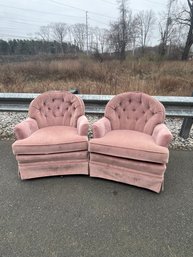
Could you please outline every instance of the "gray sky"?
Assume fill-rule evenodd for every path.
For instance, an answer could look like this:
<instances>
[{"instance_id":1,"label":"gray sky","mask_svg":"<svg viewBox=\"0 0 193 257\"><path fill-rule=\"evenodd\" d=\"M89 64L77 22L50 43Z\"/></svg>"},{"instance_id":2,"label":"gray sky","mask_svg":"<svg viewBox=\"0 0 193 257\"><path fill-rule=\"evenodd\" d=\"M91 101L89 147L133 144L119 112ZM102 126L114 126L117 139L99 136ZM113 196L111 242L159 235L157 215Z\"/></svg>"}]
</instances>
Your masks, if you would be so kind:
<instances>
[{"instance_id":1,"label":"gray sky","mask_svg":"<svg viewBox=\"0 0 193 257\"><path fill-rule=\"evenodd\" d=\"M117 4L116 0L16 0L0 0L0 38L5 39L35 37L35 33L39 31L39 27L42 26L47 25L53 22L63 22L68 24L85 23L85 11L88 10L88 18L89 26L97 26L103 28L107 28L110 21L116 20L118 16ZM167 0L130 0L129 5L132 10L135 13L141 10L147 10L152 9L157 15L165 10L166 6Z\"/></svg>"}]
</instances>

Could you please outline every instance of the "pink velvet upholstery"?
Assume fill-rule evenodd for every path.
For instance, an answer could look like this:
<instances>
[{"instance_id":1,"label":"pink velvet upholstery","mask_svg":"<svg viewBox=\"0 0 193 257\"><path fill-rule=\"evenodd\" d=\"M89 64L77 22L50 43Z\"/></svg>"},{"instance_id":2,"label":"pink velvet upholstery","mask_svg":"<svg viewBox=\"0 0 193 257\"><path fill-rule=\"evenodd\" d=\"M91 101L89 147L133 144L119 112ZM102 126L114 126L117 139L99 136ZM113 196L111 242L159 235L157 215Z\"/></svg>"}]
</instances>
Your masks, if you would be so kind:
<instances>
[{"instance_id":1,"label":"pink velvet upholstery","mask_svg":"<svg viewBox=\"0 0 193 257\"><path fill-rule=\"evenodd\" d=\"M78 97L68 92L62 91L51 91L42 94L32 101L29 107L29 118L14 127L14 131L17 140L13 143L12 148L18 162L19 173L22 179L27 179L46 176L77 174L88 174L88 121L84 114L85 110L83 101Z\"/></svg>"},{"instance_id":2,"label":"pink velvet upholstery","mask_svg":"<svg viewBox=\"0 0 193 257\"><path fill-rule=\"evenodd\" d=\"M159 193L164 181L164 174L169 158L169 153L168 146L172 139L172 136L170 132L164 124L165 114L165 110L162 104L152 97L146 94L139 92L127 92L115 96L107 105L105 109L105 113L103 118L93 124L93 134L94 138L89 142L90 162L90 177L99 177L129 184L145 188L152 190Z\"/></svg>"}]
</instances>

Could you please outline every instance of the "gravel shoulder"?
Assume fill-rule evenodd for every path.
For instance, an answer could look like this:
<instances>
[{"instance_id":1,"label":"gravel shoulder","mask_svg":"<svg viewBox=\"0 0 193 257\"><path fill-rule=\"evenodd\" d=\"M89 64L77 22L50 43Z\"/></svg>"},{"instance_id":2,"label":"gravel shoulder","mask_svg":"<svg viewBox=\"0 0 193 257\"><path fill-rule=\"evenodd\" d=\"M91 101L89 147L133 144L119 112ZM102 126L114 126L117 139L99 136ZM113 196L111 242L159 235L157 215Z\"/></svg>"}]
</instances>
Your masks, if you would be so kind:
<instances>
[{"instance_id":1,"label":"gravel shoulder","mask_svg":"<svg viewBox=\"0 0 193 257\"><path fill-rule=\"evenodd\" d=\"M166 124L167 126L170 130L173 135L173 140L170 145L170 149L179 150L193 150L193 126L192 126L189 137L188 139L184 139L180 137L179 138L179 134L183 120L184 119L176 118L167 118L166 120ZM0 140L14 140L14 136L13 131L14 126L23 120L27 117L27 113L23 113L5 112L0 112ZM88 136L89 134L89 138L92 138L92 132L91 127L93 123L94 122L98 120L102 116L94 115L87 115L88 121L89 119L90 126Z\"/></svg>"}]
</instances>

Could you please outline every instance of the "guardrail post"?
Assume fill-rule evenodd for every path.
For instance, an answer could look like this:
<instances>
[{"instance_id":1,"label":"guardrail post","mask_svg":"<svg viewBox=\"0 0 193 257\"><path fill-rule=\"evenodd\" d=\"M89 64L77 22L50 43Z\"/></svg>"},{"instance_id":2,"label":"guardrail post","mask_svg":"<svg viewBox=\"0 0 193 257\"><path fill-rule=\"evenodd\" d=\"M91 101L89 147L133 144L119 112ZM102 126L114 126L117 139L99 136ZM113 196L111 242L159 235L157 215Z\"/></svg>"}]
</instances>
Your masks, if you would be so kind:
<instances>
[{"instance_id":1,"label":"guardrail post","mask_svg":"<svg viewBox=\"0 0 193 257\"><path fill-rule=\"evenodd\" d=\"M69 90L68 91L74 94L80 94L80 91L79 90L75 88L74 90L74 88Z\"/></svg>"},{"instance_id":2,"label":"guardrail post","mask_svg":"<svg viewBox=\"0 0 193 257\"><path fill-rule=\"evenodd\" d=\"M193 117L191 118L185 118L183 121L182 126L180 131L179 136L185 139L186 139L190 136L189 135L193 122ZM192 93L192 98L193 96L193 91Z\"/></svg>"}]
</instances>

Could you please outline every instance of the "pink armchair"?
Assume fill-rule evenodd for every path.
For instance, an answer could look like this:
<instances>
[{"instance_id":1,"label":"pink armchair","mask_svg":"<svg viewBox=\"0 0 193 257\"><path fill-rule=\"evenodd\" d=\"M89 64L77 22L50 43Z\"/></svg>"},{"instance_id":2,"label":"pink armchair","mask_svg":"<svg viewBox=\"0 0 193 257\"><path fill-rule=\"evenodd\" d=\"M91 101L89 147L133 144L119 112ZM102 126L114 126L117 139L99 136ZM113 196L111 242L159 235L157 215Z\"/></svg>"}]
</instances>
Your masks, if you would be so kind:
<instances>
[{"instance_id":1,"label":"pink armchair","mask_svg":"<svg viewBox=\"0 0 193 257\"><path fill-rule=\"evenodd\" d=\"M152 97L146 94L138 92L127 92L116 96L106 105L104 117L93 124L93 139L89 142L90 162L90 177L98 177L121 182L149 189L156 192L160 192L161 188L163 188L164 174L169 157L169 153L168 146L172 139L172 135L164 124L165 114L165 110L162 104Z\"/></svg>"},{"instance_id":2,"label":"pink armchair","mask_svg":"<svg viewBox=\"0 0 193 257\"><path fill-rule=\"evenodd\" d=\"M14 131L17 140L13 143L12 148L18 162L19 174L22 179L28 179L47 176L78 174L84 174L88 175L88 139L87 135L88 131L88 121L84 114L85 109L83 101L78 97L68 92L62 91L50 91L40 95L32 101L29 107L29 116L26 120L15 126Z\"/></svg>"}]
</instances>

